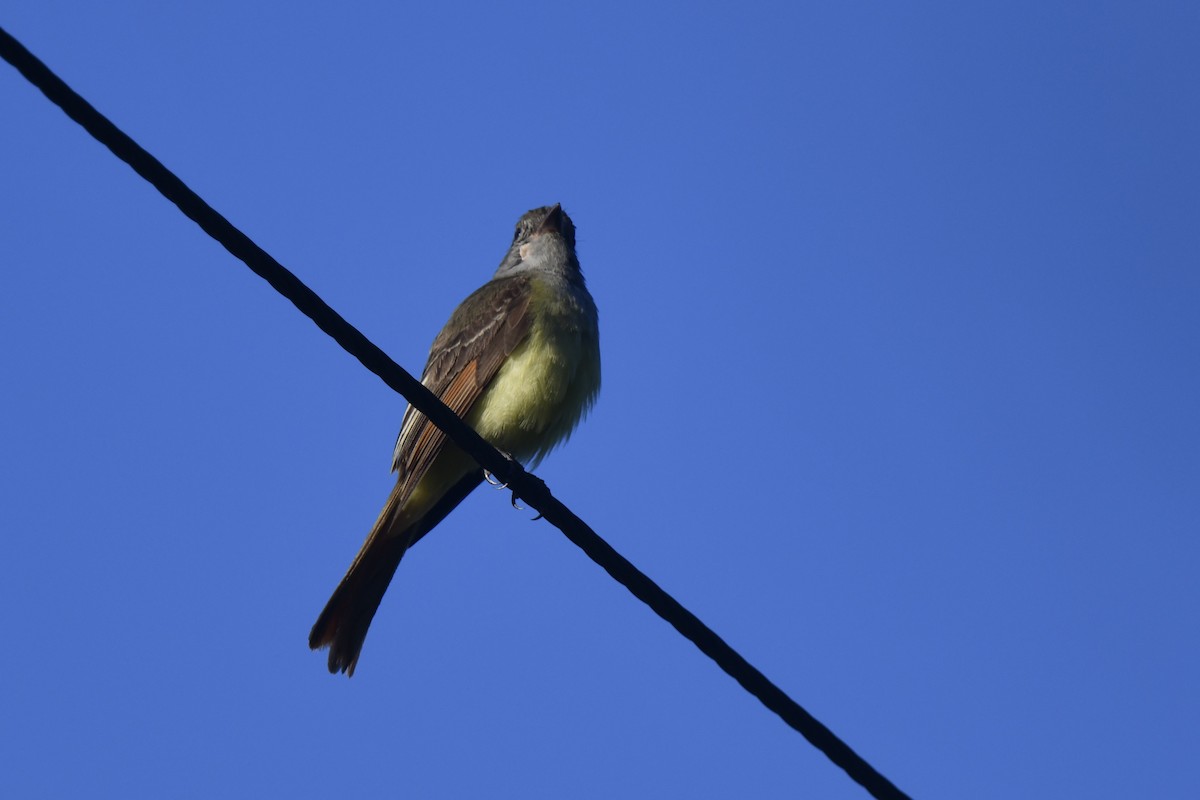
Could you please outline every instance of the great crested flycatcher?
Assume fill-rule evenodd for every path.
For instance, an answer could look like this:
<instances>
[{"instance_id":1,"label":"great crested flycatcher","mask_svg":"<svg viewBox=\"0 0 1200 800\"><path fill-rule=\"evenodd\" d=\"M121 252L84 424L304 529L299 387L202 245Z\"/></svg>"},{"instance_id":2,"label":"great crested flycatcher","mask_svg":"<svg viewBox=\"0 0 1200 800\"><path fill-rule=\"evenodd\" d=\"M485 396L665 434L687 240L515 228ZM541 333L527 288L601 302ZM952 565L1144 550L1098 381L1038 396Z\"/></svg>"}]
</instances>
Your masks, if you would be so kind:
<instances>
[{"instance_id":1,"label":"great crested flycatcher","mask_svg":"<svg viewBox=\"0 0 1200 800\"><path fill-rule=\"evenodd\" d=\"M557 445L565 440L594 403L601 383L597 309L585 283L575 251L575 227L558 204L529 211L518 220L513 241L492 279L461 303L433 342L421 382L495 447L532 468ZM484 479L484 470L421 413L408 406L395 448L393 467L399 478L367 539L313 627L308 641L313 650L329 646L328 670L353 675L369 625L405 552L453 510Z\"/></svg>"}]
</instances>

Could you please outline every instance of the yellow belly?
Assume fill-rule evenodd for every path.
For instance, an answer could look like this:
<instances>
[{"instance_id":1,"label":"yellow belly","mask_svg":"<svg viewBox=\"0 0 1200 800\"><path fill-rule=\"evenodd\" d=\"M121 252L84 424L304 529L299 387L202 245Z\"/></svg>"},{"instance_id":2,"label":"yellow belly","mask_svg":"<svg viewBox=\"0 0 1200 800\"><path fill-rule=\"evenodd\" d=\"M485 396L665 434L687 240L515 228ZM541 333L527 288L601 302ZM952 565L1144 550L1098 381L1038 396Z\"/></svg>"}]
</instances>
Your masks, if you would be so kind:
<instances>
[{"instance_id":1,"label":"yellow belly","mask_svg":"<svg viewBox=\"0 0 1200 800\"><path fill-rule=\"evenodd\" d=\"M539 314L526 338L508 357L474 406L466 421L482 436L498 448L532 468L554 447L565 440L592 404L599 389L599 352L593 317L575 302L548 304L544 313Z\"/></svg>"}]
</instances>

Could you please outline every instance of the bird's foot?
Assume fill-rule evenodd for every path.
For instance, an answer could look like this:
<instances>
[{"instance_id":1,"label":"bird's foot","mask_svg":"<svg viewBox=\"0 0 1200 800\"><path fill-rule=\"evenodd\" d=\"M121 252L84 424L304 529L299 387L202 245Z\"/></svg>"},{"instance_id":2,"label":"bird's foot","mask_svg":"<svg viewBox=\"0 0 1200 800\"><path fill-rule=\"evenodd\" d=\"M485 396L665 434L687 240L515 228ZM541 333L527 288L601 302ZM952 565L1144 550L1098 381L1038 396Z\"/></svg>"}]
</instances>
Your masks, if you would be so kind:
<instances>
[{"instance_id":1,"label":"bird's foot","mask_svg":"<svg viewBox=\"0 0 1200 800\"><path fill-rule=\"evenodd\" d=\"M484 478L488 484L498 489L509 488L507 483L500 481L493 473L484 468ZM511 454L501 451L502 455L521 471L517 475L522 475L527 479L532 476L525 472L523 467ZM525 507L520 504L515 490L513 490L511 501L512 507L517 510L523 510ZM542 514L540 513L531 520L534 521L542 519Z\"/></svg>"}]
</instances>

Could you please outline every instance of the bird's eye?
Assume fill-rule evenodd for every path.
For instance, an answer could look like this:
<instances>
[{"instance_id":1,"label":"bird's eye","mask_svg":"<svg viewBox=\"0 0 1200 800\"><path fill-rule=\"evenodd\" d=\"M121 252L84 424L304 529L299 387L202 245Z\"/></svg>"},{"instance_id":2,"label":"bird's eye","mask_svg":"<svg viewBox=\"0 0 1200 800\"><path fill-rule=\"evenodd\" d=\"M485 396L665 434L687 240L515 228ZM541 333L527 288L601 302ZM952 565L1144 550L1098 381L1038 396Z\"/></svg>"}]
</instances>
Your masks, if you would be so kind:
<instances>
[{"instance_id":1,"label":"bird's eye","mask_svg":"<svg viewBox=\"0 0 1200 800\"><path fill-rule=\"evenodd\" d=\"M519 224L515 229L513 241L515 243L521 237L522 233L522 228Z\"/></svg>"}]
</instances>

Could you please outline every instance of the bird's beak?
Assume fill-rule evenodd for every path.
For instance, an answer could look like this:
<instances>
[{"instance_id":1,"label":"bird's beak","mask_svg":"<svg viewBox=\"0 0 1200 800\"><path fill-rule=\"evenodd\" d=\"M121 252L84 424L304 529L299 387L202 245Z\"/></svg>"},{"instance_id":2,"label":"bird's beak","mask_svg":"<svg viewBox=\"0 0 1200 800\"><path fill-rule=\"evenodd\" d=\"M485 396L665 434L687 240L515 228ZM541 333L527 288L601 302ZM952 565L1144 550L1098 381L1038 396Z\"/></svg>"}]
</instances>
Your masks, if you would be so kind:
<instances>
[{"instance_id":1,"label":"bird's beak","mask_svg":"<svg viewBox=\"0 0 1200 800\"><path fill-rule=\"evenodd\" d=\"M561 205L556 203L537 230L536 234L551 232L562 233L562 227L563 215Z\"/></svg>"}]
</instances>

